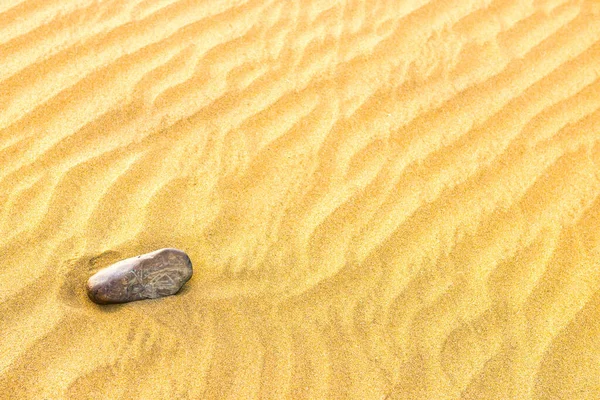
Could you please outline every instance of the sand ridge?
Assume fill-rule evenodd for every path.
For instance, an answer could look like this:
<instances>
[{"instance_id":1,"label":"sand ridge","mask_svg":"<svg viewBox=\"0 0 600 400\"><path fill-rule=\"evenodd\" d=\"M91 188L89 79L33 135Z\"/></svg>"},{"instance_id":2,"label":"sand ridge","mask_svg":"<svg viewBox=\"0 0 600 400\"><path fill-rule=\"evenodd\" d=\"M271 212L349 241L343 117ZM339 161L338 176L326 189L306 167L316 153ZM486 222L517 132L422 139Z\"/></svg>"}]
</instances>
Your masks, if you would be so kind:
<instances>
[{"instance_id":1,"label":"sand ridge","mask_svg":"<svg viewBox=\"0 0 600 400\"><path fill-rule=\"evenodd\" d=\"M0 398L321 399L600 399L599 335L600 241L600 9L594 1L336 1L14 0L0 5ZM84 294L87 277L116 261L164 247L185 249L194 263L194 275L178 296L123 305L96 306Z\"/></svg>"}]
</instances>

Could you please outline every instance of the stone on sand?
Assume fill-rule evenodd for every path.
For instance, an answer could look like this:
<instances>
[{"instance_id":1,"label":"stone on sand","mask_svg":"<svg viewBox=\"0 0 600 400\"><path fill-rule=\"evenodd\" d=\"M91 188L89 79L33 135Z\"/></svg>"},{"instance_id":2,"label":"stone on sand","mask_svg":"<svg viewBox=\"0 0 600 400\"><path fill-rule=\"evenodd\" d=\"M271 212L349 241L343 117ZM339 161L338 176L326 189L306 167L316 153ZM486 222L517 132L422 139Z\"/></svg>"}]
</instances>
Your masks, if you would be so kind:
<instances>
[{"instance_id":1,"label":"stone on sand","mask_svg":"<svg viewBox=\"0 0 600 400\"><path fill-rule=\"evenodd\" d=\"M172 295L178 292L181 288L191 277L193 272L191 260L185 252L171 248L165 248L149 253L123 260L101 270L88 279L87 286L88 297L97 304L122 303L145 299L157 298Z\"/></svg>"}]
</instances>

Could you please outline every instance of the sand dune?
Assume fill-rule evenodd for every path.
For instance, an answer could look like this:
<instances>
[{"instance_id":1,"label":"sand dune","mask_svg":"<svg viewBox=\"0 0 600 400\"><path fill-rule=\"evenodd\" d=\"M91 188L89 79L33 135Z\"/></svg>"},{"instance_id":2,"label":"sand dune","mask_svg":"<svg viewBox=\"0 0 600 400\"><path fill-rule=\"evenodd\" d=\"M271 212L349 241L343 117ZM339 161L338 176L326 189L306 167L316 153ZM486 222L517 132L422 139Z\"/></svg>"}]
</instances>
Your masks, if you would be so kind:
<instances>
[{"instance_id":1,"label":"sand dune","mask_svg":"<svg viewBox=\"0 0 600 400\"><path fill-rule=\"evenodd\" d=\"M593 1L336 1L12 0L0 3L0 399L600 399L600 4ZM194 263L194 276L177 297L100 307L87 299L84 283L90 275L118 260L164 247L185 249Z\"/></svg>"}]
</instances>

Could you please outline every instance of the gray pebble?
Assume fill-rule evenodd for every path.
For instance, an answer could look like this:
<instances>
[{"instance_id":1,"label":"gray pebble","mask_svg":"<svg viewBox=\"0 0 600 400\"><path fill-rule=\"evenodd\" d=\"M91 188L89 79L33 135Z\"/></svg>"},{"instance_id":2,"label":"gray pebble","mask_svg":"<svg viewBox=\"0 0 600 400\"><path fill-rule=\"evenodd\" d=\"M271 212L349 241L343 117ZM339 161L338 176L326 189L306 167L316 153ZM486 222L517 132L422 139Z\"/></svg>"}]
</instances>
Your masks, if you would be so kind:
<instances>
[{"instance_id":1,"label":"gray pebble","mask_svg":"<svg viewBox=\"0 0 600 400\"><path fill-rule=\"evenodd\" d=\"M123 260L101 270L88 279L87 286L88 297L97 304L121 303L167 296L177 293L180 289L192 276L192 262L185 252L171 248L165 248L149 253Z\"/></svg>"}]
</instances>

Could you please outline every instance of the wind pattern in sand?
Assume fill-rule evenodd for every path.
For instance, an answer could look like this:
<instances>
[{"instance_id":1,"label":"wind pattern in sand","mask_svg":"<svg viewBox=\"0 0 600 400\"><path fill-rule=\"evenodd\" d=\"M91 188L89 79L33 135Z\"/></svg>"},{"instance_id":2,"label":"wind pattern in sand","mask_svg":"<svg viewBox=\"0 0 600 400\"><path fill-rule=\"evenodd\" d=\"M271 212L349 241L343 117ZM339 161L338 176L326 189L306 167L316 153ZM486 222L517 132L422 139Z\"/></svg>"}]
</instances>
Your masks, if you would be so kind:
<instances>
[{"instance_id":1,"label":"wind pattern in sand","mask_svg":"<svg viewBox=\"0 0 600 400\"><path fill-rule=\"evenodd\" d=\"M10 399L74 398L139 399L600 399L600 79L600 5L594 1L447 0L401 1L12 0L0 2L0 393ZM118 260L164 247L184 248L194 263L194 276L183 293L163 299L102 308L88 302L84 283L93 272Z\"/></svg>"}]
</instances>

